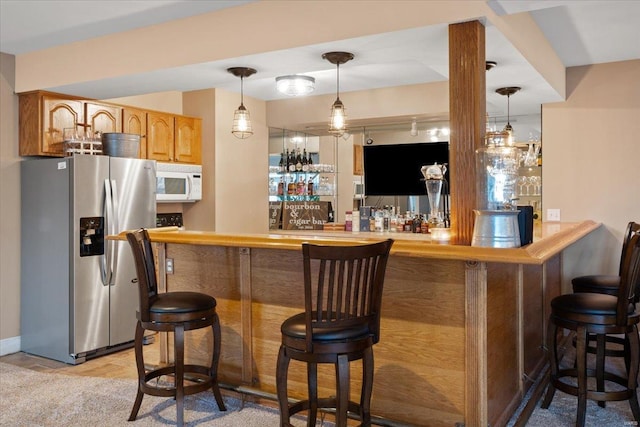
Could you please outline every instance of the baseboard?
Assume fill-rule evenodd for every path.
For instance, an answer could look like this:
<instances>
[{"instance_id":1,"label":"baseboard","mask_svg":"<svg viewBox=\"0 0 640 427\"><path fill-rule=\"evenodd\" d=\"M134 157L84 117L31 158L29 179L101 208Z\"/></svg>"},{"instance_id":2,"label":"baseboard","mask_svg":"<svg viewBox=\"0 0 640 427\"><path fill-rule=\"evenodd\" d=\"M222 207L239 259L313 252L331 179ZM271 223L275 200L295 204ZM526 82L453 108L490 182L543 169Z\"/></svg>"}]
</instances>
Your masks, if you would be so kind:
<instances>
[{"instance_id":1,"label":"baseboard","mask_svg":"<svg viewBox=\"0 0 640 427\"><path fill-rule=\"evenodd\" d=\"M21 339L20 335L15 337L8 338L6 339L0 340L0 356L2 356L18 352L21 350Z\"/></svg>"}]
</instances>

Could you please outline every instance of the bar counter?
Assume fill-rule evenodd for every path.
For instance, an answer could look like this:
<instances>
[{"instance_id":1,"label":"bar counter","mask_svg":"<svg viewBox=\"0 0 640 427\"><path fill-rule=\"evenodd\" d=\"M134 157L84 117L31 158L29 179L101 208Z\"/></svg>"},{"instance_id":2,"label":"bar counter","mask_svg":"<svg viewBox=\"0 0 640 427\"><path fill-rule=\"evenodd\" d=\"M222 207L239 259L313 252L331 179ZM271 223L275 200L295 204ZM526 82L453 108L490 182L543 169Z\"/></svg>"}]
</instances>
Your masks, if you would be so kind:
<instances>
[{"instance_id":1,"label":"bar counter","mask_svg":"<svg viewBox=\"0 0 640 427\"><path fill-rule=\"evenodd\" d=\"M150 238L156 243L160 280L169 291L190 290L208 293L216 298L222 327L222 355L220 363L220 381L239 391L266 396L275 395L276 359L280 343L280 325L286 318L304 310L301 243L350 244L393 238L395 242L387 268L383 298L380 342L374 347L375 367L372 412L382 424L432 426L503 426L507 423L535 378L541 373L545 360L543 349L550 300L561 292L563 250L601 226L591 221L576 223L546 223L536 228L534 242L526 247L510 249L483 248L432 243L428 236L401 233L297 232L257 235L227 235L208 232L150 229ZM205 362L211 344L209 335L193 331L187 338L187 357ZM289 377L290 397L301 398L307 394L305 366L292 361ZM328 366L318 366L320 394L333 395L335 373ZM360 367L352 370L353 391L359 389ZM173 274L166 274L165 258L173 258ZM123 234L111 238L124 239Z\"/></svg>"}]
</instances>

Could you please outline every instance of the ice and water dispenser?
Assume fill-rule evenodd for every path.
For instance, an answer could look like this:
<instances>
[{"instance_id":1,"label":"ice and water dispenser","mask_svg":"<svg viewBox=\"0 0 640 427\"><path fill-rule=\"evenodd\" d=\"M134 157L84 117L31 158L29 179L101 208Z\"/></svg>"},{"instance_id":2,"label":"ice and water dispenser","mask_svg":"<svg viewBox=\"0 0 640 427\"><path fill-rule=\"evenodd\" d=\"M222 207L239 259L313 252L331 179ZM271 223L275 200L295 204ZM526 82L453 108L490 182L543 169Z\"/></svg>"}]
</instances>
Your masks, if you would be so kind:
<instances>
[{"instance_id":1,"label":"ice and water dispenser","mask_svg":"<svg viewBox=\"0 0 640 427\"><path fill-rule=\"evenodd\" d=\"M104 217L83 217L79 219L80 257L102 255L104 254L104 223Z\"/></svg>"}]
</instances>

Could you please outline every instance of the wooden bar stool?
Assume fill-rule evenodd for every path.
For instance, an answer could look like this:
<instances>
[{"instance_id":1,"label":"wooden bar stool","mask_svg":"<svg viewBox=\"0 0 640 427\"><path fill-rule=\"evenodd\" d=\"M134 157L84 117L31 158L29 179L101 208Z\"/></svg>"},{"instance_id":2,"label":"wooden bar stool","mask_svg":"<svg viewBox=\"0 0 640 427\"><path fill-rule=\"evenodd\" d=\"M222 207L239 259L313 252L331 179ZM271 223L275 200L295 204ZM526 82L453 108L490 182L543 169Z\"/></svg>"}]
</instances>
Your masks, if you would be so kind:
<instances>
[{"instance_id":1,"label":"wooden bar stool","mask_svg":"<svg viewBox=\"0 0 640 427\"><path fill-rule=\"evenodd\" d=\"M184 396L211 389L219 409L226 410L219 388L217 378L217 368L220 355L220 326L216 308L216 300L209 295L193 292L176 292L158 293L153 252L148 233L144 228L127 234L127 238L132 250L137 271L140 303L137 315L138 320L135 335L135 353L138 376L138 388L135 402L128 421L135 420L145 394L159 396L174 397L176 401L177 417L177 426L183 426ZM168 332L174 332L174 365L146 371L143 356L143 339L145 330ZM210 366L184 364L184 331L211 327L213 336L212 358ZM173 386L162 384L151 384L151 380L158 379L162 376L174 376ZM185 384L185 374L189 375L192 384Z\"/></svg>"},{"instance_id":2,"label":"wooden bar stool","mask_svg":"<svg viewBox=\"0 0 640 427\"><path fill-rule=\"evenodd\" d=\"M323 246L304 243L302 247L304 275L305 311L286 319L281 327L282 342L278 356L276 377L281 420L281 426L290 426L290 416L304 410L308 410L307 426L315 426L318 408L336 408L336 426L341 427L346 426L348 412L359 413L362 427L370 425L370 405L373 383L373 345L379 341L380 331L380 311L386 266L393 239L378 243L354 246ZM307 362L308 399L290 405L288 400L287 385L288 368L291 359ZM336 370L336 397L317 398L317 363L333 363ZM349 400L350 375L348 362L363 359L363 374L359 404Z\"/></svg>"},{"instance_id":3,"label":"wooden bar stool","mask_svg":"<svg viewBox=\"0 0 640 427\"><path fill-rule=\"evenodd\" d=\"M551 303L552 312L549 320L547 340L551 371L550 382L541 408L548 408L557 389L578 397L576 426L583 427L585 423L586 405L587 398L600 402L619 400L629 400L635 421L640 423L640 408L638 401L636 385L640 358L640 344L637 325L640 319L634 305L634 284L640 274L640 234L636 234L631 238L625 257L617 296L594 293L577 293L562 295L553 299ZM587 368L587 342L590 333L603 337L608 334L624 334L628 343L629 365L626 378L607 371L602 363L602 371L599 366L595 370ZM557 342L558 332L561 327L576 332L576 362L573 368L559 369ZM623 389L605 391L605 380L621 385ZM597 390L589 389L587 383L588 377L596 377ZM603 358L604 342L599 342L596 359ZM564 376L577 378L577 387L563 380ZM597 377L602 375L602 383Z\"/></svg>"},{"instance_id":4,"label":"wooden bar stool","mask_svg":"<svg viewBox=\"0 0 640 427\"><path fill-rule=\"evenodd\" d=\"M626 253L631 239L634 235L640 233L640 223L630 221L627 226L623 241L619 266L619 270L617 275L606 275L602 274L581 276L572 279L573 291L577 293L587 292L604 294L617 296ZM597 369L600 373L604 368L604 362L606 357L624 357L627 370L629 369L629 360L628 341L624 338L617 336L591 334L588 336L587 351L592 354L598 354L597 361ZM640 296L640 275L634 284L634 297L633 301L636 306ZM601 373L597 379L598 383L602 386L603 380ZM605 402L598 402L599 406L605 407ZM595 342L595 345L590 345L591 342ZM607 344L613 344L613 347Z\"/></svg>"}]
</instances>

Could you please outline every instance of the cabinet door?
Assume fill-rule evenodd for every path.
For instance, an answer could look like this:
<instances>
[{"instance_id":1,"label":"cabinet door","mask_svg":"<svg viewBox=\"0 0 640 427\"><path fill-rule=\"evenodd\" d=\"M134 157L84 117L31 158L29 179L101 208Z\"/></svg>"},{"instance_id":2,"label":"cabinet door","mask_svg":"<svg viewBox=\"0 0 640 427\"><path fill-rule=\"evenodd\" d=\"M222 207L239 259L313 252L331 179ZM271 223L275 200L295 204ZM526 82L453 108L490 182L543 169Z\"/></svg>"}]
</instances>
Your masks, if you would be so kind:
<instances>
[{"instance_id":1,"label":"cabinet door","mask_svg":"<svg viewBox=\"0 0 640 427\"><path fill-rule=\"evenodd\" d=\"M125 133L135 134L140 135L140 145L139 158L147 158L147 139L146 135L147 123L147 115L146 111L132 108L125 107L122 111L122 131Z\"/></svg>"},{"instance_id":2,"label":"cabinet door","mask_svg":"<svg viewBox=\"0 0 640 427\"><path fill-rule=\"evenodd\" d=\"M84 113L83 102L79 100L68 100L47 96L43 96L43 124L42 145L41 149L43 154L63 155L63 149L62 145L64 129L75 129L79 132L84 132ZM80 129L77 127L81 125Z\"/></svg>"},{"instance_id":3,"label":"cabinet door","mask_svg":"<svg viewBox=\"0 0 640 427\"><path fill-rule=\"evenodd\" d=\"M174 115L155 112L147 112L147 154L146 158L155 160L168 162L174 160Z\"/></svg>"},{"instance_id":4,"label":"cabinet door","mask_svg":"<svg viewBox=\"0 0 640 427\"><path fill-rule=\"evenodd\" d=\"M178 116L175 123L175 161L184 163L201 164L201 119L188 117Z\"/></svg>"},{"instance_id":5,"label":"cabinet door","mask_svg":"<svg viewBox=\"0 0 640 427\"><path fill-rule=\"evenodd\" d=\"M85 106L86 128L87 132L93 135L97 132L104 133L108 133L119 132L122 127L122 118L121 107L91 102L85 102Z\"/></svg>"}]
</instances>

